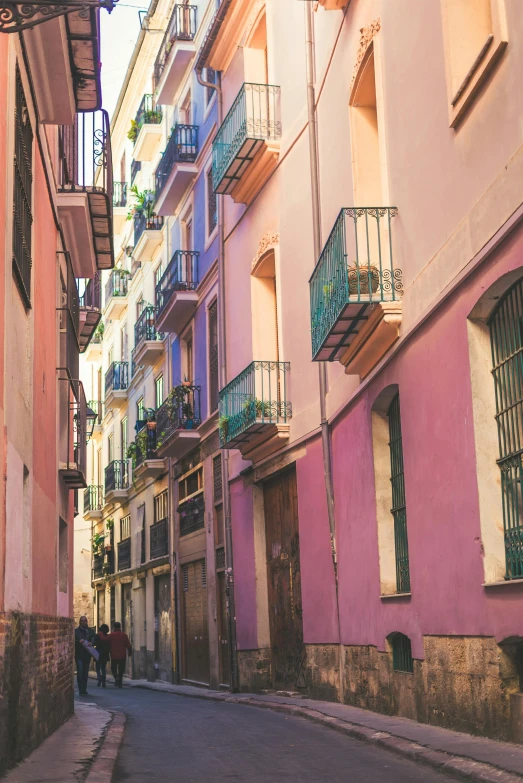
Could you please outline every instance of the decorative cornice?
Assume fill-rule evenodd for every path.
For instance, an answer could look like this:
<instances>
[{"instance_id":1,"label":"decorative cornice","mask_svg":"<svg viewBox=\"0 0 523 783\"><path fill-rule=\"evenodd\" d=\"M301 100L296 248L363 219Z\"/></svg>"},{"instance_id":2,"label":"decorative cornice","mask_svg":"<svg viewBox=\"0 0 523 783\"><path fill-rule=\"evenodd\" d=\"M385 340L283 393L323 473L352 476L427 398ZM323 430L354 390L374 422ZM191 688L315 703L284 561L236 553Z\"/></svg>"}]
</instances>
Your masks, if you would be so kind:
<instances>
[{"instance_id":1,"label":"decorative cornice","mask_svg":"<svg viewBox=\"0 0 523 783\"><path fill-rule=\"evenodd\" d=\"M262 256L270 249L279 244L279 233L272 231L267 231L263 236L259 244L257 253L253 259L252 266L253 270Z\"/></svg>"},{"instance_id":2,"label":"decorative cornice","mask_svg":"<svg viewBox=\"0 0 523 783\"><path fill-rule=\"evenodd\" d=\"M353 72L350 91L352 92L358 73L360 67L369 46L373 39L380 30L381 26L380 19L378 18L371 23L368 27L364 27L360 29L360 40Z\"/></svg>"}]
</instances>

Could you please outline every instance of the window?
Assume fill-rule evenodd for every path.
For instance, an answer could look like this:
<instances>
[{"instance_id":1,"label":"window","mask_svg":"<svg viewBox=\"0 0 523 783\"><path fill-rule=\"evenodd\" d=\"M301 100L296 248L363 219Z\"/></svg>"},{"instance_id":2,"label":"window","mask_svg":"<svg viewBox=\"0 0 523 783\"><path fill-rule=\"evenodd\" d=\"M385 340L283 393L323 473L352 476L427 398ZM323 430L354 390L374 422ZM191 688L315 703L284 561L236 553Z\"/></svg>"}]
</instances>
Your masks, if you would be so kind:
<instances>
[{"instance_id":1,"label":"window","mask_svg":"<svg viewBox=\"0 0 523 783\"><path fill-rule=\"evenodd\" d=\"M157 293L156 295L158 285L162 277L163 273L163 266L161 262L156 268L154 271L154 282L155 300L155 304L157 304Z\"/></svg>"},{"instance_id":2,"label":"window","mask_svg":"<svg viewBox=\"0 0 523 783\"><path fill-rule=\"evenodd\" d=\"M189 125L191 124L192 115L191 106L191 92L189 91L186 96L180 108L179 116L180 120L180 124Z\"/></svg>"},{"instance_id":3,"label":"window","mask_svg":"<svg viewBox=\"0 0 523 783\"><path fill-rule=\"evenodd\" d=\"M219 386L218 346L217 300L215 300L209 309L209 393L210 411L213 412L218 408Z\"/></svg>"},{"instance_id":4,"label":"window","mask_svg":"<svg viewBox=\"0 0 523 783\"><path fill-rule=\"evenodd\" d=\"M136 320L138 320L142 313L146 305L145 299L141 298L137 301L136 308Z\"/></svg>"},{"instance_id":5,"label":"window","mask_svg":"<svg viewBox=\"0 0 523 783\"><path fill-rule=\"evenodd\" d=\"M120 540L122 541L130 538L131 534L131 518L130 514L123 517L120 522Z\"/></svg>"},{"instance_id":6,"label":"window","mask_svg":"<svg viewBox=\"0 0 523 783\"><path fill-rule=\"evenodd\" d=\"M108 367L110 367L113 363L113 350L112 346L111 346L108 351Z\"/></svg>"},{"instance_id":7,"label":"window","mask_svg":"<svg viewBox=\"0 0 523 783\"><path fill-rule=\"evenodd\" d=\"M125 459L127 450L128 442L128 418L126 415L121 421L121 441L122 459Z\"/></svg>"},{"instance_id":8,"label":"window","mask_svg":"<svg viewBox=\"0 0 523 783\"><path fill-rule=\"evenodd\" d=\"M32 183L33 179L32 168L32 150L33 136L30 118L21 78L20 72L17 65L16 72L15 136L14 168L13 221L13 254L12 258L13 268L19 289L23 295L26 305L30 305L31 292L32 242Z\"/></svg>"},{"instance_id":9,"label":"window","mask_svg":"<svg viewBox=\"0 0 523 783\"><path fill-rule=\"evenodd\" d=\"M382 175L380 155L380 146L376 82L374 48L371 43L363 59L353 86L350 102L351 127L352 133L354 189L355 204L360 205L368 203L382 205Z\"/></svg>"},{"instance_id":10,"label":"window","mask_svg":"<svg viewBox=\"0 0 523 783\"><path fill-rule=\"evenodd\" d=\"M205 509L203 491L203 467L200 466L179 479L179 501L178 511L180 518L180 537L204 528L205 524Z\"/></svg>"},{"instance_id":11,"label":"window","mask_svg":"<svg viewBox=\"0 0 523 783\"><path fill-rule=\"evenodd\" d=\"M137 402L137 421L144 421L145 419L145 413L144 400L143 395Z\"/></svg>"},{"instance_id":12,"label":"window","mask_svg":"<svg viewBox=\"0 0 523 783\"><path fill-rule=\"evenodd\" d=\"M186 219L183 220L182 225L183 249L189 251L193 250L193 232L192 215L190 212Z\"/></svg>"},{"instance_id":13,"label":"window","mask_svg":"<svg viewBox=\"0 0 523 783\"><path fill-rule=\"evenodd\" d=\"M107 440L108 448L108 463L110 463L114 460L113 441L113 434L108 435L108 442Z\"/></svg>"},{"instance_id":14,"label":"window","mask_svg":"<svg viewBox=\"0 0 523 783\"><path fill-rule=\"evenodd\" d=\"M443 23L445 36L447 75L450 109L450 126L456 128L475 99L488 76L506 48L507 37L504 8L504 0L442 0Z\"/></svg>"},{"instance_id":15,"label":"window","mask_svg":"<svg viewBox=\"0 0 523 783\"><path fill-rule=\"evenodd\" d=\"M407 529L404 475L401 425L399 399L399 394L396 394L391 403L388 411L389 433L389 442L391 469L392 504L391 511L394 521L395 556L396 560L396 588L398 593L405 593L410 592L410 578Z\"/></svg>"},{"instance_id":16,"label":"window","mask_svg":"<svg viewBox=\"0 0 523 783\"><path fill-rule=\"evenodd\" d=\"M64 593L68 592L69 564L68 530L68 524L61 518L59 520L59 591Z\"/></svg>"},{"instance_id":17,"label":"window","mask_svg":"<svg viewBox=\"0 0 523 783\"><path fill-rule=\"evenodd\" d=\"M397 671L413 673L413 661L411 649L411 642L408 637L401 633L395 633L389 637L392 649L393 663L393 669Z\"/></svg>"},{"instance_id":18,"label":"window","mask_svg":"<svg viewBox=\"0 0 523 783\"><path fill-rule=\"evenodd\" d=\"M193 382L193 346L192 333L189 333L184 342L184 365L183 369L184 373L184 380L188 381Z\"/></svg>"},{"instance_id":19,"label":"window","mask_svg":"<svg viewBox=\"0 0 523 783\"><path fill-rule=\"evenodd\" d=\"M216 94L216 90L210 87L205 87L205 104L207 108ZM206 73L206 81L216 85L216 77L217 75L215 70L207 66Z\"/></svg>"},{"instance_id":20,"label":"window","mask_svg":"<svg viewBox=\"0 0 523 783\"><path fill-rule=\"evenodd\" d=\"M207 207L207 236L211 236L217 225L218 220L217 203L217 196L213 189L212 172L212 168L210 168L206 174Z\"/></svg>"},{"instance_id":21,"label":"window","mask_svg":"<svg viewBox=\"0 0 523 783\"><path fill-rule=\"evenodd\" d=\"M157 495L154 499L154 524L155 524L168 518L168 491L166 490Z\"/></svg>"},{"instance_id":22,"label":"window","mask_svg":"<svg viewBox=\"0 0 523 783\"><path fill-rule=\"evenodd\" d=\"M514 284L499 301L489 320L490 338L492 354L492 374L494 379L499 452L498 464L501 472L501 486L506 567L505 579L523 578L523 549L521 545L523 538L523 461L523 367L523 279Z\"/></svg>"},{"instance_id":23,"label":"window","mask_svg":"<svg viewBox=\"0 0 523 783\"><path fill-rule=\"evenodd\" d=\"M157 410L160 407L164 400L164 381L163 374L160 374L155 380L155 406Z\"/></svg>"}]
</instances>

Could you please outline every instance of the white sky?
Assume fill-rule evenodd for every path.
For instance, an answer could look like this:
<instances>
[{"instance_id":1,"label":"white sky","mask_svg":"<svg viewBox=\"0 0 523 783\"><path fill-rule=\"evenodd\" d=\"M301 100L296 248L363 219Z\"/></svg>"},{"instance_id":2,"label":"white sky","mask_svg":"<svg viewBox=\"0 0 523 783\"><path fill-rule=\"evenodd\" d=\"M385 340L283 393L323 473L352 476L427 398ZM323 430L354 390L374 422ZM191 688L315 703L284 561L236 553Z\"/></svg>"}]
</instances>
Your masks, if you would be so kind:
<instances>
[{"instance_id":1,"label":"white sky","mask_svg":"<svg viewBox=\"0 0 523 783\"><path fill-rule=\"evenodd\" d=\"M101 72L102 86L103 106L112 116L140 28L138 10L146 11L148 6L148 0L120 0L110 14L103 8L100 13L101 23L101 58L102 68Z\"/></svg>"}]
</instances>

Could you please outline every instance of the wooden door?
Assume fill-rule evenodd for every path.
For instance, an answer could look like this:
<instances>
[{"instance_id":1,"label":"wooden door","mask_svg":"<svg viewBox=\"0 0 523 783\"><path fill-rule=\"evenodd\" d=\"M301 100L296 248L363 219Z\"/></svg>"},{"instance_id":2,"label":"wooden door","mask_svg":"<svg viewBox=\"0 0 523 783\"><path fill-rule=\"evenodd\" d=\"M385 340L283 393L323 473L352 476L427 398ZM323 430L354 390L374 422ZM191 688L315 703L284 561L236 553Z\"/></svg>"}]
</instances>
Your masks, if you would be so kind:
<instances>
[{"instance_id":1,"label":"wooden door","mask_svg":"<svg viewBox=\"0 0 523 783\"><path fill-rule=\"evenodd\" d=\"M128 636L132 645L133 638L132 637L132 583L126 583L121 586L121 618L122 629ZM132 676L132 658L127 657L125 671L127 675Z\"/></svg>"},{"instance_id":2,"label":"wooden door","mask_svg":"<svg viewBox=\"0 0 523 783\"><path fill-rule=\"evenodd\" d=\"M220 670L220 684L230 684L230 659L227 613L226 580L226 575L224 571L217 573L218 600L219 642Z\"/></svg>"},{"instance_id":3,"label":"wooden door","mask_svg":"<svg viewBox=\"0 0 523 783\"><path fill-rule=\"evenodd\" d=\"M97 631L99 630L101 625L105 623L105 588L97 591L96 597L97 599Z\"/></svg>"},{"instance_id":4,"label":"wooden door","mask_svg":"<svg viewBox=\"0 0 523 783\"><path fill-rule=\"evenodd\" d=\"M291 689L305 687L304 671L305 663L305 650L303 637L302 605L296 472L294 467L265 484L264 489L269 610L273 687Z\"/></svg>"},{"instance_id":5,"label":"wooden door","mask_svg":"<svg viewBox=\"0 0 523 783\"><path fill-rule=\"evenodd\" d=\"M155 661L157 665L157 678L166 682L172 682L172 642L170 611L171 604L170 581L170 575L166 574L155 578Z\"/></svg>"},{"instance_id":6,"label":"wooden door","mask_svg":"<svg viewBox=\"0 0 523 783\"><path fill-rule=\"evenodd\" d=\"M208 684L210 677L208 618L206 572L205 560L199 560L182 566L183 624L184 679L202 683Z\"/></svg>"}]
</instances>

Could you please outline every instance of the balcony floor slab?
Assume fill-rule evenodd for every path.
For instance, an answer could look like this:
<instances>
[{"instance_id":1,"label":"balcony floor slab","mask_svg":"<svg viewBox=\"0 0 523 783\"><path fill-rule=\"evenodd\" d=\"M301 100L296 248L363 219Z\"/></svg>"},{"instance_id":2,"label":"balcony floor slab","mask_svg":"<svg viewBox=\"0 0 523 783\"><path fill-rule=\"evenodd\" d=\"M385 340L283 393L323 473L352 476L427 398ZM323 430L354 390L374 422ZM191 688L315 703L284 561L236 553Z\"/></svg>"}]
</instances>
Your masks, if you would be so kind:
<instances>
[{"instance_id":1,"label":"balcony floor slab","mask_svg":"<svg viewBox=\"0 0 523 783\"><path fill-rule=\"evenodd\" d=\"M243 458L254 462L258 462L286 445L289 439L289 434L290 428L289 424L281 424L266 422L257 419L249 428L235 438L222 445L222 448L237 448L241 453Z\"/></svg>"},{"instance_id":2,"label":"balcony floor slab","mask_svg":"<svg viewBox=\"0 0 523 783\"><path fill-rule=\"evenodd\" d=\"M196 164L185 162L174 163L170 176L158 196L155 206L157 214L161 216L167 216L175 214L176 210L180 203L187 189L198 173L198 167Z\"/></svg>"},{"instance_id":3,"label":"balcony floor slab","mask_svg":"<svg viewBox=\"0 0 523 783\"><path fill-rule=\"evenodd\" d=\"M368 311L368 317L359 331L345 351L340 355L340 361L345 367L346 374L357 375L363 378L367 375L391 347L399 337L402 319L402 302L383 302L375 305Z\"/></svg>"},{"instance_id":4,"label":"balcony floor slab","mask_svg":"<svg viewBox=\"0 0 523 783\"><path fill-rule=\"evenodd\" d=\"M126 404L127 400L128 390L126 389L124 390L114 390L107 393L106 394L104 402L104 408L106 412L106 416L110 408L121 408Z\"/></svg>"},{"instance_id":5,"label":"balcony floor slab","mask_svg":"<svg viewBox=\"0 0 523 783\"><path fill-rule=\"evenodd\" d=\"M144 460L141 464L135 467L133 473L134 478L138 480L143 480L149 478L156 478L167 470L166 463L164 459L153 458Z\"/></svg>"},{"instance_id":6,"label":"balcony floor slab","mask_svg":"<svg viewBox=\"0 0 523 783\"><path fill-rule=\"evenodd\" d=\"M201 436L197 429L176 429L157 449L158 455L165 458L170 457L176 459L180 459L190 452L194 448L200 443Z\"/></svg>"},{"instance_id":7,"label":"balcony floor slab","mask_svg":"<svg viewBox=\"0 0 523 783\"><path fill-rule=\"evenodd\" d=\"M164 352L164 340L143 340L135 347L135 361L136 365L154 366Z\"/></svg>"},{"instance_id":8,"label":"balcony floor slab","mask_svg":"<svg viewBox=\"0 0 523 783\"><path fill-rule=\"evenodd\" d=\"M152 261L163 242L163 231L160 229L145 229L139 238L133 252L133 259L137 262L143 262Z\"/></svg>"},{"instance_id":9,"label":"balcony floor slab","mask_svg":"<svg viewBox=\"0 0 523 783\"><path fill-rule=\"evenodd\" d=\"M142 162L150 162L155 156L158 151L163 135L163 129L161 124L144 123L140 129L133 150L133 156L134 160Z\"/></svg>"},{"instance_id":10,"label":"balcony floor slab","mask_svg":"<svg viewBox=\"0 0 523 783\"><path fill-rule=\"evenodd\" d=\"M128 296L111 296L106 305L104 316L109 320L118 320L126 309L128 304Z\"/></svg>"},{"instance_id":11,"label":"balcony floor slab","mask_svg":"<svg viewBox=\"0 0 523 783\"><path fill-rule=\"evenodd\" d=\"M160 105L172 105L175 94L180 86L187 68L196 52L196 47L194 41L175 41L164 68L156 90L156 102Z\"/></svg>"},{"instance_id":12,"label":"balcony floor slab","mask_svg":"<svg viewBox=\"0 0 523 783\"><path fill-rule=\"evenodd\" d=\"M161 332L167 332L179 334L187 322L193 315L196 309L199 297L196 291L174 291L167 304L162 311L156 318L156 328Z\"/></svg>"}]
</instances>

